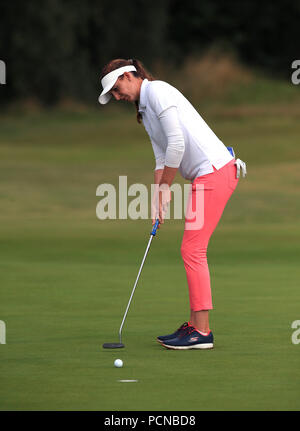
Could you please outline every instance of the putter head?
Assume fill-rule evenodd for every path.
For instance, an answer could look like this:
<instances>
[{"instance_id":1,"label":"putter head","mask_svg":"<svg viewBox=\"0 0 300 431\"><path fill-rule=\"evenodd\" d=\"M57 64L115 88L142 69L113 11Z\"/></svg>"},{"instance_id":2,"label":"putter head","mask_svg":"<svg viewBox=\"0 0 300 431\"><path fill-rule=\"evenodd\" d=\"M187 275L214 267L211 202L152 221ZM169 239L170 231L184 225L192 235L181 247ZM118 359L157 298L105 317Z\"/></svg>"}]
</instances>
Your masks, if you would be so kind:
<instances>
[{"instance_id":1,"label":"putter head","mask_svg":"<svg viewBox=\"0 0 300 431\"><path fill-rule=\"evenodd\" d=\"M122 343L104 343L103 346L103 348L108 349L114 349L123 348L126 346Z\"/></svg>"}]
</instances>

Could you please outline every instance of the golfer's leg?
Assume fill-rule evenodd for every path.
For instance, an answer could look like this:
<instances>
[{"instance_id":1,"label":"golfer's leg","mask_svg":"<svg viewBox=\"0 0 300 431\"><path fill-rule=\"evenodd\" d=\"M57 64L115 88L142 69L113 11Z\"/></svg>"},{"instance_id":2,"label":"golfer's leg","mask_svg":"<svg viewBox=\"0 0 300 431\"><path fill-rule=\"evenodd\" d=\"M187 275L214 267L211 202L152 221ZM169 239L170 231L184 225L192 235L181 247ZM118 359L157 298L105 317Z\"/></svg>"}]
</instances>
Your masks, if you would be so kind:
<instances>
[{"instance_id":1,"label":"golfer's leg","mask_svg":"<svg viewBox=\"0 0 300 431\"><path fill-rule=\"evenodd\" d=\"M237 183L234 172L235 168L232 162L222 169L204 177L199 177L195 182L201 184L202 181L204 185L204 195L202 212L204 212L203 223L201 229L193 230L185 228L181 250L183 260L186 271L189 293L191 314L190 323L202 332L208 332L209 328L209 310L213 308L212 301L209 269L207 262L207 248L210 238L220 219L227 202L231 195ZM193 189L194 199L196 195ZM231 182L234 181L233 188Z\"/></svg>"},{"instance_id":2,"label":"golfer's leg","mask_svg":"<svg viewBox=\"0 0 300 431\"><path fill-rule=\"evenodd\" d=\"M185 230L184 232L181 249L181 252L185 267L189 292L190 307L192 312L198 312L204 310L206 311L206 316L208 316L207 310L212 309L212 300L209 270L207 260L207 247L209 236L203 229L195 231ZM194 323L195 314L190 314ZM202 330L196 326L198 330Z\"/></svg>"},{"instance_id":3,"label":"golfer's leg","mask_svg":"<svg viewBox=\"0 0 300 431\"><path fill-rule=\"evenodd\" d=\"M208 333L210 331L209 324L209 310L207 310L195 311L191 310L190 315L190 324L196 328L200 331L204 333Z\"/></svg>"}]
</instances>

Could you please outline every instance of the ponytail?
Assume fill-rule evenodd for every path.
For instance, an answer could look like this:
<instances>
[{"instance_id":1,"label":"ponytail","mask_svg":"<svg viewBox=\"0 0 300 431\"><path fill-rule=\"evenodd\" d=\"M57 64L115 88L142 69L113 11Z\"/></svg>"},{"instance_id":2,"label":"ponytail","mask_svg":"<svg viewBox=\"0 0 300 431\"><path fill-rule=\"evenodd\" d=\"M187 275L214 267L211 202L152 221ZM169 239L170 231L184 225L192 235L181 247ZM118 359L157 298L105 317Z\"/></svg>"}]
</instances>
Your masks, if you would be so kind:
<instances>
[{"instance_id":1,"label":"ponytail","mask_svg":"<svg viewBox=\"0 0 300 431\"><path fill-rule=\"evenodd\" d=\"M152 75L145 69L143 65L139 60L133 59L131 61L133 65L137 70L137 72L134 72L134 75L143 79L148 79L149 81L153 81L154 79ZM138 103L139 102L135 101L136 111L137 120L139 124L142 122L142 116L138 109Z\"/></svg>"}]
</instances>

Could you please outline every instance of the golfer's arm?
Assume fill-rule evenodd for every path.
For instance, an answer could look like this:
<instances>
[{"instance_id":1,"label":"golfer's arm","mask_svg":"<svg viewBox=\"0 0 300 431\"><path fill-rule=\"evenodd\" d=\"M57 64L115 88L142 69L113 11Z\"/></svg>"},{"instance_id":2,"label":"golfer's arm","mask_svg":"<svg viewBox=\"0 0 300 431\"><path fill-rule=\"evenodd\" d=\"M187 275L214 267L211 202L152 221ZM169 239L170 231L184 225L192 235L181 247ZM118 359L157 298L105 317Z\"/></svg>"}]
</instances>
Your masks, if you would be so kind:
<instances>
[{"instance_id":1,"label":"golfer's arm","mask_svg":"<svg viewBox=\"0 0 300 431\"><path fill-rule=\"evenodd\" d=\"M154 171L154 184L160 184L160 182L164 169L158 169Z\"/></svg>"},{"instance_id":2,"label":"golfer's arm","mask_svg":"<svg viewBox=\"0 0 300 431\"><path fill-rule=\"evenodd\" d=\"M185 148L184 138L183 133L179 119L178 112L176 106L172 106L162 112L159 116L159 120L162 128L167 139L168 145L164 157L164 168L160 178L159 185L166 184L169 186L173 183L175 176L184 154Z\"/></svg>"},{"instance_id":3,"label":"golfer's arm","mask_svg":"<svg viewBox=\"0 0 300 431\"><path fill-rule=\"evenodd\" d=\"M164 169L158 169L154 171L154 182L156 186L155 191L154 197L153 199L154 205L158 205L156 200L158 196L157 194L159 189L162 184L168 184L168 186L171 186L175 176L178 169L179 168L172 168L164 165ZM152 218L152 224L154 224L156 218Z\"/></svg>"},{"instance_id":4,"label":"golfer's arm","mask_svg":"<svg viewBox=\"0 0 300 431\"><path fill-rule=\"evenodd\" d=\"M166 166L165 165L164 169L159 169L154 171L154 184L160 184L158 185L164 184L168 184L170 187L173 182L177 172L178 168L173 168Z\"/></svg>"},{"instance_id":5,"label":"golfer's arm","mask_svg":"<svg viewBox=\"0 0 300 431\"><path fill-rule=\"evenodd\" d=\"M176 175L178 168L174 168L166 166L165 166L161 174L159 183L160 185L165 184L167 184L169 187L172 184Z\"/></svg>"}]
</instances>

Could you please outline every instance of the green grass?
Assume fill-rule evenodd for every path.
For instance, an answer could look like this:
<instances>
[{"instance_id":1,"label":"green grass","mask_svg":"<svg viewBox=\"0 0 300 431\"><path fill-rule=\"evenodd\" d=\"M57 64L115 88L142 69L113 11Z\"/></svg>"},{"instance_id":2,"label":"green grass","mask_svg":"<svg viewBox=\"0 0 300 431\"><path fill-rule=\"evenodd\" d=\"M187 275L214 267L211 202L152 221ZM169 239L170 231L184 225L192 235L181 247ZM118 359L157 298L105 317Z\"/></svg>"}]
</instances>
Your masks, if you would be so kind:
<instances>
[{"instance_id":1,"label":"green grass","mask_svg":"<svg viewBox=\"0 0 300 431\"><path fill-rule=\"evenodd\" d=\"M118 175L128 175L128 183L151 183L153 164L152 150L142 126L136 124L133 112L108 110L80 113L55 112L3 117L0 121L0 197L2 203L0 217L0 270L1 298L0 319L6 322L7 344L0 346L1 363L0 410L298 410L300 396L299 345L291 344L292 322L300 319L299 306L300 199L299 122L295 116L270 110L244 115L243 110L229 114L226 108L201 113L225 144L233 146L237 154L248 163L248 177L240 182L210 243L208 255L211 273L214 309L211 313L211 326L215 335L215 350L176 352L162 349L155 340L156 336L171 331L188 318L188 296L185 274L179 253L184 221L167 221L153 242L124 329L125 350L116 351L102 350L102 342L118 341L118 330L149 236L150 225L148 220L101 221L96 218L96 187L102 183L118 183ZM125 362L122 369L113 368L113 362L118 356ZM138 379L138 383L119 383L118 379Z\"/></svg>"}]
</instances>

